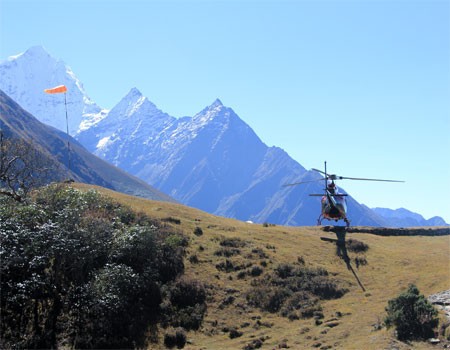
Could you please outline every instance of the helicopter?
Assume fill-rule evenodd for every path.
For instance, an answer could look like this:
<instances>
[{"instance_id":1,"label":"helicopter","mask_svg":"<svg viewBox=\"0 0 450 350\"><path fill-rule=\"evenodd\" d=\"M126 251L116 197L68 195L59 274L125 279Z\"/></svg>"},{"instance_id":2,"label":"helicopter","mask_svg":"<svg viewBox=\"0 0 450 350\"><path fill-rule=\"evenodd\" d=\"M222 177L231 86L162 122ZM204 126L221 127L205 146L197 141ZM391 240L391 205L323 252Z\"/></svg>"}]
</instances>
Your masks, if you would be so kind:
<instances>
[{"instance_id":1,"label":"helicopter","mask_svg":"<svg viewBox=\"0 0 450 350\"><path fill-rule=\"evenodd\" d=\"M298 182L284 185L284 187L319 181L324 181L325 185L324 194L310 194L310 196L321 196L321 213L317 221L317 225L321 225L323 219L338 221L341 219L345 222L347 229L350 225L350 221L347 216L347 206L345 197L349 196L344 193L339 193L338 189L334 181L337 180L353 180L372 181L395 182L405 182L397 180L375 179L365 178L346 177L327 173L327 163L325 160L324 165L324 171L312 168L312 170L321 173L325 177L317 180Z\"/></svg>"}]
</instances>

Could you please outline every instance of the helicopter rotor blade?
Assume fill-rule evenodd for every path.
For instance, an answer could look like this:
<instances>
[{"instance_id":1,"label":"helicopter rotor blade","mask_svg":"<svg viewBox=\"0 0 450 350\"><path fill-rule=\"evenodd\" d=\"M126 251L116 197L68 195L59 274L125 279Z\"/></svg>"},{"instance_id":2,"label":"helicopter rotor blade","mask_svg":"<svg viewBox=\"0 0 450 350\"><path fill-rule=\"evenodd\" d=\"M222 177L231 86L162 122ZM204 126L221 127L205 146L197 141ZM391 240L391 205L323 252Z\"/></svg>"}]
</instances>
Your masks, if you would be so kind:
<instances>
[{"instance_id":1,"label":"helicopter rotor blade","mask_svg":"<svg viewBox=\"0 0 450 350\"><path fill-rule=\"evenodd\" d=\"M338 179L344 179L357 180L370 181L374 181L391 182L398 182L402 183L406 181L396 180L378 179L363 178L345 177L339 176L335 178Z\"/></svg>"},{"instance_id":2,"label":"helicopter rotor blade","mask_svg":"<svg viewBox=\"0 0 450 350\"><path fill-rule=\"evenodd\" d=\"M328 175L323 171L318 169L312 168L312 170L316 171L325 175Z\"/></svg>"},{"instance_id":3,"label":"helicopter rotor blade","mask_svg":"<svg viewBox=\"0 0 450 350\"><path fill-rule=\"evenodd\" d=\"M326 179L333 180L339 180L344 179L344 177L336 175L337 174L329 174L325 172L318 169L312 168L312 170L316 171L324 175L325 175Z\"/></svg>"},{"instance_id":4,"label":"helicopter rotor blade","mask_svg":"<svg viewBox=\"0 0 450 350\"><path fill-rule=\"evenodd\" d=\"M404 182L406 181L393 180L379 179L361 178L347 177L341 176L334 174L328 174L318 169L312 168L312 170L316 171L322 174L326 175L327 179L334 180L340 180L347 179L354 180L373 181L392 182Z\"/></svg>"},{"instance_id":5,"label":"helicopter rotor blade","mask_svg":"<svg viewBox=\"0 0 450 350\"><path fill-rule=\"evenodd\" d=\"M311 183L321 181L323 181L323 179L318 179L316 180L304 181L293 183L283 185L282 187L286 187L295 186L300 184Z\"/></svg>"}]
</instances>

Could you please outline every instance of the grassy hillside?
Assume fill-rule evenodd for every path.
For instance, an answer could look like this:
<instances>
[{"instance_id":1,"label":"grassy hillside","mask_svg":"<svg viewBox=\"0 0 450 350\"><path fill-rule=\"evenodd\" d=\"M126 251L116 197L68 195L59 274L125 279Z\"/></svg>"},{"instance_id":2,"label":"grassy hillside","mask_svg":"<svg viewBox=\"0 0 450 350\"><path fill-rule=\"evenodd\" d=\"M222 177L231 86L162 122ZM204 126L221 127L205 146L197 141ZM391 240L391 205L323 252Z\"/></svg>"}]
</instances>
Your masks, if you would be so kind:
<instances>
[{"instance_id":1,"label":"grassy hillside","mask_svg":"<svg viewBox=\"0 0 450 350\"><path fill-rule=\"evenodd\" d=\"M314 348L327 349L423 349L434 348L430 344L419 342L408 344L397 341L392 330L381 328L388 300L397 296L412 283L416 284L420 291L427 296L450 288L450 236L382 236L365 233L348 233L346 238L349 263L337 255L337 243L324 241L320 237L336 239L336 233L324 231L318 227L292 227L252 224L215 216L178 204L146 200L98 188L102 192L137 210L170 223L183 231L189 239L188 253L185 260L186 274L204 282L208 291L208 310L200 331L188 333L186 349L275 349L279 348L304 349ZM290 320L279 313L270 313L249 305L246 295L252 290L252 282L272 273L277 266L284 263L328 270L330 278L349 291L340 298L320 301L323 317ZM365 252L354 252L349 244L349 239L367 244L368 248ZM76 184L77 188L85 189L89 186ZM231 267L229 272L224 268L227 264ZM262 270L261 275L256 277L258 270Z\"/></svg>"}]
</instances>

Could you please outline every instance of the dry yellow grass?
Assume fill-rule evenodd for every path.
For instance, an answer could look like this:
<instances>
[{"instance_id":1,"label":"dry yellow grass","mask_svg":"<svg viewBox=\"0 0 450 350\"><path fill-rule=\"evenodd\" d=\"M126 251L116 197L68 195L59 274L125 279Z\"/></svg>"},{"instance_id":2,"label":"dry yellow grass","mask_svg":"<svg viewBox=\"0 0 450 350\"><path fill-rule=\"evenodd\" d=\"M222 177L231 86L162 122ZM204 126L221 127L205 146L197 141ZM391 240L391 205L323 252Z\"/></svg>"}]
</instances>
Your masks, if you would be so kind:
<instances>
[{"instance_id":1,"label":"dry yellow grass","mask_svg":"<svg viewBox=\"0 0 450 350\"><path fill-rule=\"evenodd\" d=\"M135 209L160 219L170 217L180 219L182 224L177 225L186 235L190 242L185 262L186 274L205 283L209 290L208 309L201 331L188 333L189 342L184 349L242 349L256 339L263 339L261 349L276 349L285 345L292 349L330 348L335 349L426 349L435 347L425 342L402 343L396 340L392 330L376 330L383 320L388 300L394 298L411 283L416 284L422 294L427 295L450 289L450 236L438 236L386 237L363 233L348 234L346 238L354 238L369 245L368 251L358 256L365 256L368 264L357 269L352 259L352 266L365 290L357 282L355 276L342 259L337 256L335 243L320 241L321 236L336 238L333 232L324 232L318 227L305 227L263 226L215 216L183 205L146 200L103 189L96 189ZM290 321L278 315L260 311L247 305L245 294L251 287L252 277L237 278L237 272L226 273L218 270L215 266L226 258L213 254L220 248L219 241L224 238L239 238L247 243L239 255L228 258L236 265L245 263L259 265L262 260L268 262L263 272L268 272L280 263L295 263L300 256L304 259L307 266L322 267L329 271L339 282L349 290L341 299L321 301L324 317L323 324L316 326L314 319ZM233 327L242 332L242 336L232 339L226 330ZM260 248L267 256L264 260L251 253L254 248ZM231 294L235 299L228 305L224 305L223 301ZM193 231L198 225L202 230L204 235L196 236ZM187 259L195 254L200 262L192 263ZM94 186L75 184L77 188L86 189ZM326 326L329 320L338 324L334 327ZM349 256L353 259L357 254L349 252Z\"/></svg>"}]
</instances>

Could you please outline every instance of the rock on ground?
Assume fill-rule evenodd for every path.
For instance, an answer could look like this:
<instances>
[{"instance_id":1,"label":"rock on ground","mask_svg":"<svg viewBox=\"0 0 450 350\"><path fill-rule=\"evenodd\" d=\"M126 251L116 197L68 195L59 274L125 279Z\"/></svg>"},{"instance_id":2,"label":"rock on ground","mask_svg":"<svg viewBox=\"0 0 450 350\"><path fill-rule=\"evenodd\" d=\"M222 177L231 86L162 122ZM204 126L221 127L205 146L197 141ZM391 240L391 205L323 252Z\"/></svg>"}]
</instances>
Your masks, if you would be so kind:
<instances>
[{"instance_id":1,"label":"rock on ground","mask_svg":"<svg viewBox=\"0 0 450 350\"><path fill-rule=\"evenodd\" d=\"M428 301L434 305L437 308L444 311L447 318L450 322L450 290L446 290L429 296Z\"/></svg>"}]
</instances>

